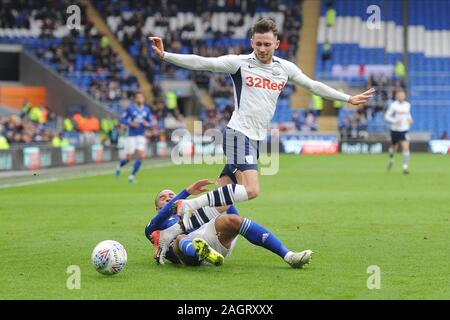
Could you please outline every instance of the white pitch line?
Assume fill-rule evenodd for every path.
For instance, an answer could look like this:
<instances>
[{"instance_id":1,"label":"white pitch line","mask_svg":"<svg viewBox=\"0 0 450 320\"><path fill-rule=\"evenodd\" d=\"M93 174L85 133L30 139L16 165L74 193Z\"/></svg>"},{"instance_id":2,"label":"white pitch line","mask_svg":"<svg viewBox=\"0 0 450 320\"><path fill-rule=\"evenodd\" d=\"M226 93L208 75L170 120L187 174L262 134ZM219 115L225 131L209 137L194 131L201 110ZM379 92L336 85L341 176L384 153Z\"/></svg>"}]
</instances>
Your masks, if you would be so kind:
<instances>
[{"instance_id":1,"label":"white pitch line","mask_svg":"<svg viewBox=\"0 0 450 320\"><path fill-rule=\"evenodd\" d=\"M25 186L41 184L55 182L66 180L79 179L79 178L92 177L103 175L107 175L111 174L111 170L106 171L91 173L82 174L71 176L56 178L52 178L44 179L36 181L30 181L14 183L0 185L0 189L4 189L9 188ZM142 169L156 168L160 168L172 166L175 164L168 162L166 163L159 163L152 165L147 165Z\"/></svg>"}]
</instances>

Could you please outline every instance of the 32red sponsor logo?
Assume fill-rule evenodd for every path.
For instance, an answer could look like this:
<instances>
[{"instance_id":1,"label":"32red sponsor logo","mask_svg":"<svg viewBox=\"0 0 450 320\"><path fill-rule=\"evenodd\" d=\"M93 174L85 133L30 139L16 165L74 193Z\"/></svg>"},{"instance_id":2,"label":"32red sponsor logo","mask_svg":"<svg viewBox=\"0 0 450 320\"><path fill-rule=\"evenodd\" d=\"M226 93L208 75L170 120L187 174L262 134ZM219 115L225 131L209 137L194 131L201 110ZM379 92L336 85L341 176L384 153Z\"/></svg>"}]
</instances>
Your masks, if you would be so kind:
<instances>
[{"instance_id":1,"label":"32red sponsor logo","mask_svg":"<svg viewBox=\"0 0 450 320\"><path fill-rule=\"evenodd\" d=\"M275 82L268 79L259 77L248 76L244 79L246 80L246 84L248 87L252 87L266 89L273 90L282 91L283 88L285 84L285 80L280 83Z\"/></svg>"}]
</instances>

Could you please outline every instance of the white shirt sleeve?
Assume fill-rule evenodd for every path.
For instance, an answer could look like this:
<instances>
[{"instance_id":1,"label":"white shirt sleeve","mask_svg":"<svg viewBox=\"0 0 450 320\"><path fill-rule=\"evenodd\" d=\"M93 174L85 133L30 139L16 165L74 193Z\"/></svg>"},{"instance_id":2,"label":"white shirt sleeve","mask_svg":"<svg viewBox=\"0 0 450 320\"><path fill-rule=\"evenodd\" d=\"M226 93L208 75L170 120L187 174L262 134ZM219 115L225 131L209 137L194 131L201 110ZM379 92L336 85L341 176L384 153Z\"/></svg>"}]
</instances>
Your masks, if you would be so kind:
<instances>
[{"instance_id":1,"label":"white shirt sleeve","mask_svg":"<svg viewBox=\"0 0 450 320\"><path fill-rule=\"evenodd\" d=\"M164 58L163 60L184 68L192 70L218 72L234 74L239 68L239 60L237 55L227 55L219 57L204 57L196 55L190 54L179 54L164 52Z\"/></svg>"},{"instance_id":2,"label":"white shirt sleeve","mask_svg":"<svg viewBox=\"0 0 450 320\"><path fill-rule=\"evenodd\" d=\"M348 102L350 98L350 95L341 92L330 87L325 84L318 81L315 81L306 76L295 64L289 62L288 67L288 72L289 76L288 80L295 84L303 87L314 94L322 97L329 100L337 100L341 101Z\"/></svg>"},{"instance_id":3,"label":"white shirt sleeve","mask_svg":"<svg viewBox=\"0 0 450 320\"><path fill-rule=\"evenodd\" d=\"M393 103L391 103L389 107L385 113L384 118L387 121L391 123L395 123L397 119L396 118L394 115L395 111L395 104Z\"/></svg>"}]
</instances>

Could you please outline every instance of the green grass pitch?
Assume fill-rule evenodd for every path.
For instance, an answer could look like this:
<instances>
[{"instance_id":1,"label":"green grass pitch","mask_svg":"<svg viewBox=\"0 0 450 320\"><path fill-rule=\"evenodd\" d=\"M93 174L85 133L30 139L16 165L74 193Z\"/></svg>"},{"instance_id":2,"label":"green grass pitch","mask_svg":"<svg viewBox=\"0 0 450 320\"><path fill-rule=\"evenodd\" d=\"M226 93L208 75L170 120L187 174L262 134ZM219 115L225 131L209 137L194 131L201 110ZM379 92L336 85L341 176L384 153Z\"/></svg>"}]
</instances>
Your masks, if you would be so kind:
<instances>
[{"instance_id":1,"label":"green grass pitch","mask_svg":"<svg viewBox=\"0 0 450 320\"><path fill-rule=\"evenodd\" d=\"M157 191L169 187L178 191L199 178L214 178L222 168L218 165L190 165L143 169L138 176L138 185L128 185L126 170L119 181L115 181L113 174L81 178L28 186L0 189L0 240L1 246L0 299L449 299L450 293L450 157L441 155L413 154L411 160L411 175L401 174L401 157L399 153L393 172L385 173L387 155L281 156L279 174L272 176L261 176L261 195L255 200L237 205L241 215L250 218L271 230L292 250L313 249L316 253L310 265L303 269L292 269L281 259L270 252L252 245L241 236L234 251L222 267L187 267L168 264L161 266L155 264L152 258L153 249L144 235L144 228L154 214L154 196ZM90 264L91 251L97 243L106 239L118 240L128 251L128 265L122 273L111 277L99 275ZM79 265L81 272L81 289L69 290L66 286L69 265ZM371 274L366 271L373 264L380 268L380 289L368 290L367 282Z\"/></svg>"}]
</instances>

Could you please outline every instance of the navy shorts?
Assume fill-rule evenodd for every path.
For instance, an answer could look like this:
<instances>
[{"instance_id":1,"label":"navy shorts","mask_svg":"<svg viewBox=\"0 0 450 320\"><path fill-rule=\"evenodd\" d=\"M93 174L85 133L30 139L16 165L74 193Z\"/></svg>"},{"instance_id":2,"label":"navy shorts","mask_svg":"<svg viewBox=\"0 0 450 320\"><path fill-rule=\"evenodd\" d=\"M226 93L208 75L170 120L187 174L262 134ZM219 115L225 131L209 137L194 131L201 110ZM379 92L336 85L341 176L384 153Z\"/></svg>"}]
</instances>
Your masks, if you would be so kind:
<instances>
[{"instance_id":1,"label":"navy shorts","mask_svg":"<svg viewBox=\"0 0 450 320\"><path fill-rule=\"evenodd\" d=\"M394 145L401 141L409 141L409 136L408 131L391 131L391 141L393 145Z\"/></svg>"},{"instance_id":2,"label":"navy shorts","mask_svg":"<svg viewBox=\"0 0 450 320\"><path fill-rule=\"evenodd\" d=\"M240 171L253 170L258 170L257 162L259 158L259 141L248 138L246 135L236 130L226 127L223 133L223 151L227 158L227 163L219 176L228 176L236 183L235 173L238 169Z\"/></svg>"}]
</instances>

